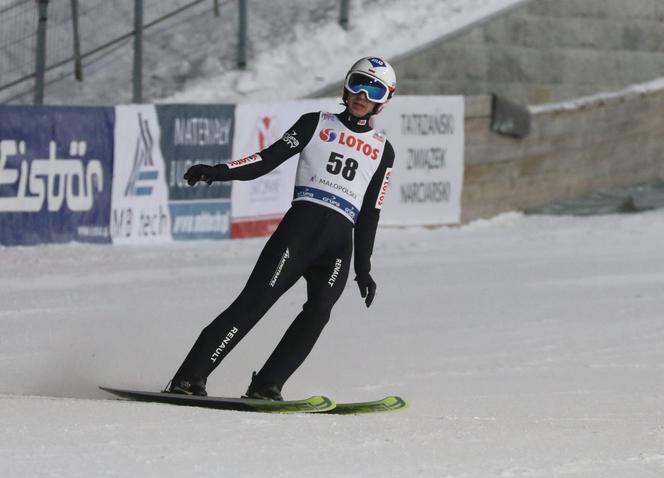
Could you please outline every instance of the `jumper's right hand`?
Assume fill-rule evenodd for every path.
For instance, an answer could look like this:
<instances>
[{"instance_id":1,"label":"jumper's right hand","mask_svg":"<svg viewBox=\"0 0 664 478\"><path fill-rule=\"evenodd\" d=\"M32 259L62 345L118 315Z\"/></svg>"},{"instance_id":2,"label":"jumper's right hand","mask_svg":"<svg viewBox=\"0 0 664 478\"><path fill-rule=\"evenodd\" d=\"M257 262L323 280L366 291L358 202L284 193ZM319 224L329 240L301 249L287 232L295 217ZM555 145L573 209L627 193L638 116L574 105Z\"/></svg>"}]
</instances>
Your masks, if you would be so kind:
<instances>
[{"instance_id":1,"label":"jumper's right hand","mask_svg":"<svg viewBox=\"0 0 664 478\"><path fill-rule=\"evenodd\" d=\"M190 186L194 186L197 182L201 181L205 181L209 185L214 181L215 177L215 172L214 167L202 164L197 164L190 167L184 175L184 179L187 181Z\"/></svg>"}]
</instances>

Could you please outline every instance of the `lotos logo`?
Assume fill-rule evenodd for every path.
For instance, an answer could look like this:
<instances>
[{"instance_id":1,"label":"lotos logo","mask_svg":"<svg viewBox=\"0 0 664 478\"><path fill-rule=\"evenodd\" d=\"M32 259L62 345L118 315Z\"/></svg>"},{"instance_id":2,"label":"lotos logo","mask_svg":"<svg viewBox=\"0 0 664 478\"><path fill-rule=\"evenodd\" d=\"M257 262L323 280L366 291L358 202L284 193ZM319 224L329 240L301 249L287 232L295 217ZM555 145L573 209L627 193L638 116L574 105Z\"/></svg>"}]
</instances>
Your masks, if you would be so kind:
<instances>
[{"instance_id":1,"label":"lotos logo","mask_svg":"<svg viewBox=\"0 0 664 478\"><path fill-rule=\"evenodd\" d=\"M367 143L363 140L351 134L347 134L343 132L340 133L338 144L344 145L361 153L369 157L373 160L378 159L379 149L377 148L373 148L371 144Z\"/></svg>"},{"instance_id":2,"label":"lotos logo","mask_svg":"<svg viewBox=\"0 0 664 478\"><path fill-rule=\"evenodd\" d=\"M377 209L381 209L384 203L385 197L388 187L391 175L392 168L387 168L383 179L382 186L381 186L375 207Z\"/></svg>"},{"instance_id":3,"label":"lotos logo","mask_svg":"<svg viewBox=\"0 0 664 478\"><path fill-rule=\"evenodd\" d=\"M337 135L331 128L327 128L325 129L320 131L319 135L321 140L325 141L326 142L332 142L336 139Z\"/></svg>"}]
</instances>

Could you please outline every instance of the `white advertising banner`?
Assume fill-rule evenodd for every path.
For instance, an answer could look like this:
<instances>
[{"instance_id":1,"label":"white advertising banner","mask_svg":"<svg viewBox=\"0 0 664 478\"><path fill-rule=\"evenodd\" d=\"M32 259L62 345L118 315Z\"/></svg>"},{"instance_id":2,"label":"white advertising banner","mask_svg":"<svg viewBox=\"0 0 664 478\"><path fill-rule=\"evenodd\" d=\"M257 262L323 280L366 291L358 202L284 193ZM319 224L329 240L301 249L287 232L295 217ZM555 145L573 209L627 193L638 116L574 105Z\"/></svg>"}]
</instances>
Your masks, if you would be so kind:
<instances>
[{"instance_id":1,"label":"white advertising banner","mask_svg":"<svg viewBox=\"0 0 664 478\"><path fill-rule=\"evenodd\" d=\"M113 244L130 244L163 242L172 241L165 166L160 147L160 129L154 105L127 105L115 107L114 164L110 226Z\"/></svg>"},{"instance_id":2,"label":"white advertising banner","mask_svg":"<svg viewBox=\"0 0 664 478\"><path fill-rule=\"evenodd\" d=\"M375 119L375 129L384 132L395 150L395 161L380 221L380 225L435 225L459 223L461 214L461 197L464 167L464 98L460 96L396 96Z\"/></svg>"},{"instance_id":3,"label":"white advertising banner","mask_svg":"<svg viewBox=\"0 0 664 478\"><path fill-rule=\"evenodd\" d=\"M265 176L251 181L234 181L232 188L232 217L233 227L232 238L269 234L274 229L292 201L298 154ZM338 99L311 99L276 103L238 104L235 112L236 124L233 143L233 159L239 159L256 153L280 139L299 118L303 113L330 109L333 113L342 110Z\"/></svg>"},{"instance_id":4,"label":"white advertising banner","mask_svg":"<svg viewBox=\"0 0 664 478\"><path fill-rule=\"evenodd\" d=\"M453 224L460 222L464 161L464 98L460 96L396 96L375 119L375 128L385 133L395 150L395 161L380 221L381 225L430 225ZM294 156L268 175L252 181L237 181L233 183L232 206L233 238L270 234L291 203L298 156ZM256 153L279 139L302 114L314 111L340 112L342 108L337 98L324 98L275 103L241 104L237 106L233 158L238 159Z\"/></svg>"}]
</instances>

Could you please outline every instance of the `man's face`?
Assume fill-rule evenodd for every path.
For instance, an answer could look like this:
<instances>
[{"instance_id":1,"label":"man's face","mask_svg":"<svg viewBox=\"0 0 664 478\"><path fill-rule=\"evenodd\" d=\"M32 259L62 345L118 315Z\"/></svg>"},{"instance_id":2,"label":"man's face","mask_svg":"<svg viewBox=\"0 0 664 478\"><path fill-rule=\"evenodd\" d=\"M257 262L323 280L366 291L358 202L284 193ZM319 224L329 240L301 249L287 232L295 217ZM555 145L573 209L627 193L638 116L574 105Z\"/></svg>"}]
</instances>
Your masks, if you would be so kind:
<instances>
[{"instance_id":1,"label":"man's face","mask_svg":"<svg viewBox=\"0 0 664 478\"><path fill-rule=\"evenodd\" d=\"M375 104L367 99L365 92L361 92L356 94L349 93L347 102L349 111L352 115L356 117L361 118L369 114L373 111Z\"/></svg>"}]
</instances>

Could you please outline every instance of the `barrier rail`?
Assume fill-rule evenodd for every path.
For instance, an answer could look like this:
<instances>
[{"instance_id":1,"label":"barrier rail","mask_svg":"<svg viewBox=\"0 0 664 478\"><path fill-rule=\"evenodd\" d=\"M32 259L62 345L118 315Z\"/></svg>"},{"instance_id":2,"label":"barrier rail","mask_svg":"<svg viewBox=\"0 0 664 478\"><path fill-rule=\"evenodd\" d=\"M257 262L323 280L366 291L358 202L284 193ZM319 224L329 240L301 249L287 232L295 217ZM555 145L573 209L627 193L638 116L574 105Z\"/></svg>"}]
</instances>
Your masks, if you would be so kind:
<instances>
[{"instance_id":1,"label":"barrier rail","mask_svg":"<svg viewBox=\"0 0 664 478\"><path fill-rule=\"evenodd\" d=\"M160 0L133 0L133 10L119 14L120 8L115 3L104 0L85 1L80 7L78 0L72 0L68 3L45 0L16 0L0 9L0 96L0 102L8 103L32 94L34 104L43 104L45 88L72 76L83 82L83 69L104 57L109 56L133 39L132 101L137 104L143 101L142 75L144 61L148 59L149 51L144 55L143 33L169 21L188 22L208 17L204 15L210 8L216 17L231 25L237 21L235 63L237 68L244 69L249 61L249 17L252 11L250 0L171 0L167 3ZM337 21L346 29L349 25L350 0L339 0L340 13ZM221 17L221 12L237 5L237 18ZM330 0L320 0L302 8L320 9L321 4L330 3ZM131 19L123 28L107 18L124 20ZM208 24L202 29L217 29L222 27ZM65 68L70 64L74 65L71 70ZM270 6L261 5L262 10ZM195 14L186 17L187 12Z\"/></svg>"}]
</instances>

